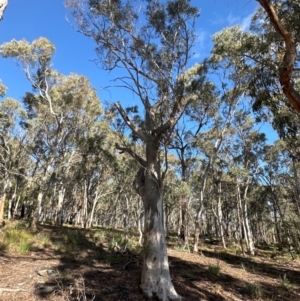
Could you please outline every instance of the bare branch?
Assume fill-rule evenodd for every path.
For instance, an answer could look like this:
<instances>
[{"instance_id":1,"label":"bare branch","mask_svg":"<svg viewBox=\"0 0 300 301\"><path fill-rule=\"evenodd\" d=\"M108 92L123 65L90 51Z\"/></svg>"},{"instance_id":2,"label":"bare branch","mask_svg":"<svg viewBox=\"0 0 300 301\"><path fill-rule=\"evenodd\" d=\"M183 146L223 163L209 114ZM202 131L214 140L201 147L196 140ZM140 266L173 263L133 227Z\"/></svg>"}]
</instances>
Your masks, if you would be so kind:
<instances>
[{"instance_id":1,"label":"bare branch","mask_svg":"<svg viewBox=\"0 0 300 301\"><path fill-rule=\"evenodd\" d=\"M136 126L128 116L120 104L121 103L116 103L114 104L117 109L122 117L124 121L131 130L141 139L145 142L148 140L148 137L146 133Z\"/></svg>"}]
</instances>

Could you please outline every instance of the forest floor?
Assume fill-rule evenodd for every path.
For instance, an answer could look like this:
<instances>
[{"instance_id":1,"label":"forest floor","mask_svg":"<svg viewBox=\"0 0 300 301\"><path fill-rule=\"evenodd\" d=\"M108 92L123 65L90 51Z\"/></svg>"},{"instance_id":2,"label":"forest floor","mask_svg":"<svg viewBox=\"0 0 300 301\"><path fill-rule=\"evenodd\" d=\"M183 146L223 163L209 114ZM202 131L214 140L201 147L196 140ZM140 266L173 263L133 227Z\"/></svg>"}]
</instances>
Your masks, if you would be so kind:
<instances>
[{"instance_id":1,"label":"forest floor","mask_svg":"<svg viewBox=\"0 0 300 301\"><path fill-rule=\"evenodd\" d=\"M136 238L129 234L126 249L124 242L124 232L120 230L103 229L83 230L76 228L48 226L40 226L39 232L32 233L26 237L28 230L9 226L0 230L0 301L34 301L38 300L61 301L141 301L146 300L140 292L139 287L142 265L141 255L137 255L138 249ZM176 291L182 296L182 300L191 301L198 300L205 301L209 300L214 301L260 300L275 301L300 301L300 260L294 260L275 252L259 250L259 256L251 257L243 257L217 246L203 245L202 250L202 255L181 251L174 237L170 242L168 250L171 274Z\"/></svg>"}]
</instances>

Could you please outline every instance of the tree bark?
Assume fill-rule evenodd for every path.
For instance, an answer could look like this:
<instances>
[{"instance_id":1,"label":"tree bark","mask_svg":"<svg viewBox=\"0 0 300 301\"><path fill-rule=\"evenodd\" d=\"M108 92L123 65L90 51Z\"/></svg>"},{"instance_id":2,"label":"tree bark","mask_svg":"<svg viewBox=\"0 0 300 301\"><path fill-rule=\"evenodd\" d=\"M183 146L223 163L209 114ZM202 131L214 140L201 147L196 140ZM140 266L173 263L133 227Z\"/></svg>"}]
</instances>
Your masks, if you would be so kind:
<instances>
[{"instance_id":1,"label":"tree bark","mask_svg":"<svg viewBox=\"0 0 300 301\"><path fill-rule=\"evenodd\" d=\"M241 211L242 209L242 222L246 241L248 250L250 254L250 255L254 256L255 254L255 247L254 245L252 233L250 227L248 213L247 198L246 200L249 183L249 178L246 183L246 185L242 198L241 195L240 186L238 182L237 185L237 192L239 200Z\"/></svg>"},{"instance_id":2,"label":"tree bark","mask_svg":"<svg viewBox=\"0 0 300 301\"><path fill-rule=\"evenodd\" d=\"M0 0L0 20L4 19L3 18L3 15L7 5L8 5L8 0Z\"/></svg>"},{"instance_id":3,"label":"tree bark","mask_svg":"<svg viewBox=\"0 0 300 301\"><path fill-rule=\"evenodd\" d=\"M64 199L65 193L66 188L65 190L63 183L62 182L59 184L58 199L56 211L56 216L55 221L56 219L56 225L61 226L62 226L63 222L63 211L62 211Z\"/></svg>"},{"instance_id":4,"label":"tree bark","mask_svg":"<svg viewBox=\"0 0 300 301\"><path fill-rule=\"evenodd\" d=\"M141 282L141 288L144 294L149 298L156 297L161 301L174 300L179 300L180 298L176 292L171 279L168 260L163 218L162 184L158 176L157 170L159 170L157 157L159 145L158 141L154 139L147 142L146 147L146 154L147 160L145 165L139 169L134 182L135 187L142 199L144 207L145 222L144 223L144 258Z\"/></svg>"},{"instance_id":5,"label":"tree bark","mask_svg":"<svg viewBox=\"0 0 300 301\"><path fill-rule=\"evenodd\" d=\"M282 37L285 43L285 54L283 60L279 69L279 79L283 92L296 111L300 112L300 95L294 88L292 81L292 77L297 56L296 43L292 35L292 33L288 32L280 21L274 7L269 0L257 0L261 5L270 18L270 22L273 27L278 34Z\"/></svg>"}]
</instances>

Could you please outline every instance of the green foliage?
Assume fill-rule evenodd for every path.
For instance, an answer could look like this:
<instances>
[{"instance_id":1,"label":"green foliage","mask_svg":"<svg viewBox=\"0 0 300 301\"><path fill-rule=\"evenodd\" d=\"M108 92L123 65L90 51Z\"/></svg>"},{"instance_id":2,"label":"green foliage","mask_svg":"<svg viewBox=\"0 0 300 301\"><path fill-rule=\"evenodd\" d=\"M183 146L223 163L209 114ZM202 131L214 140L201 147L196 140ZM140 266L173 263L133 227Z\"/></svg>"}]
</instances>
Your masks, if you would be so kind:
<instances>
[{"instance_id":1,"label":"green foliage","mask_svg":"<svg viewBox=\"0 0 300 301\"><path fill-rule=\"evenodd\" d=\"M258 284L254 283L247 283L245 289L248 295L253 298L260 299L262 296L262 290L260 286Z\"/></svg>"},{"instance_id":2,"label":"green foliage","mask_svg":"<svg viewBox=\"0 0 300 301\"><path fill-rule=\"evenodd\" d=\"M3 84L1 80L0 81L0 97L3 97L5 94L7 90L7 87Z\"/></svg>"},{"instance_id":3,"label":"green foliage","mask_svg":"<svg viewBox=\"0 0 300 301\"><path fill-rule=\"evenodd\" d=\"M51 243L50 235L48 233L42 232L40 232L35 235L35 241L39 242L43 247L46 247L50 245Z\"/></svg>"},{"instance_id":4,"label":"green foliage","mask_svg":"<svg viewBox=\"0 0 300 301\"><path fill-rule=\"evenodd\" d=\"M3 43L0 47L0 54L5 58L9 58L7 57L13 58L19 60L26 69L28 63L32 66L36 65L34 64L47 65L51 60L52 56L55 51L55 46L46 38L42 37L35 40L30 44L27 40L23 39L18 41L14 39L10 42Z\"/></svg>"},{"instance_id":5,"label":"green foliage","mask_svg":"<svg viewBox=\"0 0 300 301\"><path fill-rule=\"evenodd\" d=\"M109 243L109 247L110 249L114 249L116 246L120 247L124 247L126 246L128 242L127 241L124 237L120 236L117 237L113 236L110 241Z\"/></svg>"},{"instance_id":6,"label":"green foliage","mask_svg":"<svg viewBox=\"0 0 300 301\"><path fill-rule=\"evenodd\" d=\"M282 277L281 275L278 279L278 283L279 282L281 287L285 290L289 291L293 289L294 286L293 285L287 277L287 276L285 273Z\"/></svg>"},{"instance_id":7,"label":"green foliage","mask_svg":"<svg viewBox=\"0 0 300 301\"><path fill-rule=\"evenodd\" d=\"M2 234L1 232L2 242L2 248L11 252L26 253L30 252L32 248L34 239L34 237L32 233L25 229L19 229L19 228L18 224L14 227L9 228L5 229Z\"/></svg>"},{"instance_id":8,"label":"green foliage","mask_svg":"<svg viewBox=\"0 0 300 301\"><path fill-rule=\"evenodd\" d=\"M209 265L208 268L208 272L212 275L218 276L220 273L221 269L220 265Z\"/></svg>"},{"instance_id":9,"label":"green foliage","mask_svg":"<svg viewBox=\"0 0 300 301\"><path fill-rule=\"evenodd\" d=\"M192 268L190 267L189 269L183 270L180 271L180 276L184 278L191 279L195 278L195 277L199 276L199 272L200 273L198 268Z\"/></svg>"}]
</instances>

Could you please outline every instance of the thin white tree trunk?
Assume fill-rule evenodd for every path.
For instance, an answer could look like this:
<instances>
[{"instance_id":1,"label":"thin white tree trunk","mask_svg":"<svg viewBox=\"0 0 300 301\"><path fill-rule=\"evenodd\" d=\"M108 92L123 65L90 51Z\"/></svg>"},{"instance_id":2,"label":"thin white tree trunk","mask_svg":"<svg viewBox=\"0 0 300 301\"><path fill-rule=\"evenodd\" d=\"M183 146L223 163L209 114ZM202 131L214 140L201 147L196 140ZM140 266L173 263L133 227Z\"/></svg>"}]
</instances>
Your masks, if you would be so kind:
<instances>
[{"instance_id":1,"label":"thin white tree trunk","mask_svg":"<svg viewBox=\"0 0 300 301\"><path fill-rule=\"evenodd\" d=\"M252 232L250 228L249 220L248 215L247 196L247 193L249 185L249 178L246 183L245 191L244 192L243 197L241 197L240 187L238 183L237 187L238 189L238 193L240 204L240 206L242 210L242 220L244 231L246 241L248 250L251 255L254 256L255 254L255 248L253 240Z\"/></svg>"},{"instance_id":2,"label":"thin white tree trunk","mask_svg":"<svg viewBox=\"0 0 300 301\"><path fill-rule=\"evenodd\" d=\"M14 192L12 196L9 200L8 213L8 220L11 220L12 218L12 206L16 198L17 185L15 185L15 187Z\"/></svg>"},{"instance_id":3,"label":"thin white tree trunk","mask_svg":"<svg viewBox=\"0 0 300 301\"><path fill-rule=\"evenodd\" d=\"M139 238L139 245L142 246L143 244L143 233L142 229L143 221L143 217L141 205L141 198L139 195L138 200L138 217L137 215L138 220L138 224Z\"/></svg>"},{"instance_id":4,"label":"thin white tree trunk","mask_svg":"<svg viewBox=\"0 0 300 301\"><path fill-rule=\"evenodd\" d=\"M110 192L102 194L100 194L97 191L93 200L92 210L91 211L89 221L87 227L90 228L92 227L92 223L94 218L95 209L98 202L100 198L112 193L114 192Z\"/></svg>"},{"instance_id":5,"label":"thin white tree trunk","mask_svg":"<svg viewBox=\"0 0 300 301\"><path fill-rule=\"evenodd\" d=\"M21 198L20 194L17 199L17 201L14 208L13 213L13 219L14 219L16 214L17 214L19 203Z\"/></svg>"},{"instance_id":6,"label":"thin white tree trunk","mask_svg":"<svg viewBox=\"0 0 300 301\"><path fill-rule=\"evenodd\" d=\"M37 225L39 222L42 209L42 205L44 194L44 187L50 175L51 168L51 164L49 164L46 169L42 178L41 184L40 186L40 190L38 194L37 203L37 205L34 211L32 220L30 225L32 229L36 229Z\"/></svg>"},{"instance_id":7,"label":"thin white tree trunk","mask_svg":"<svg viewBox=\"0 0 300 301\"><path fill-rule=\"evenodd\" d=\"M63 209L62 211L64 199L66 188L65 190L64 186L62 182L59 184L58 199L56 211L56 225L57 225L61 226L63 222Z\"/></svg>"},{"instance_id":8,"label":"thin white tree trunk","mask_svg":"<svg viewBox=\"0 0 300 301\"><path fill-rule=\"evenodd\" d=\"M227 249L226 244L226 242L224 234L223 219L222 206L221 195L222 191L221 182L220 180L218 187L218 193L217 210L217 219L220 232L221 240L222 240L222 244L224 249Z\"/></svg>"}]
</instances>

